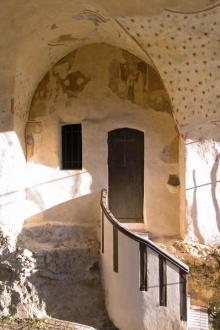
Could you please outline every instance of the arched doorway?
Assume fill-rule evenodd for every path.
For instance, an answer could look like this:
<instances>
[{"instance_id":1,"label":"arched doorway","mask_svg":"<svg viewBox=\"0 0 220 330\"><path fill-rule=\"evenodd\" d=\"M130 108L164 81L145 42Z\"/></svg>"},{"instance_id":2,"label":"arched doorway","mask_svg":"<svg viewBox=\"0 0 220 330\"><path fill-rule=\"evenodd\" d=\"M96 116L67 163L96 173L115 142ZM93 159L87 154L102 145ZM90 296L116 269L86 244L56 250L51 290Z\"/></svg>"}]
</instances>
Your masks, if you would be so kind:
<instances>
[{"instance_id":1,"label":"arched doorway","mask_svg":"<svg viewBox=\"0 0 220 330\"><path fill-rule=\"evenodd\" d=\"M143 222L143 206L144 184L144 133L135 129L125 128L119 128L108 133L108 172L109 194L109 207L114 216L122 222Z\"/></svg>"}]
</instances>

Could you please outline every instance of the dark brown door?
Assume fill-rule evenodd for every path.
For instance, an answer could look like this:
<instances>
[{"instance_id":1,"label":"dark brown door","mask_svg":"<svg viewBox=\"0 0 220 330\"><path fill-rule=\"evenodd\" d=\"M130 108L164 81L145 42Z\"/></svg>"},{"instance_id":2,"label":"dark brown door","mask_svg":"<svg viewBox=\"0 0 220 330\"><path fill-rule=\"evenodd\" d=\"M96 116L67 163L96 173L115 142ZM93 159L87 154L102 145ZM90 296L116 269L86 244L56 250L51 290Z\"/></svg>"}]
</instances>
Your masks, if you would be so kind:
<instances>
[{"instance_id":1,"label":"dark brown door","mask_svg":"<svg viewBox=\"0 0 220 330\"><path fill-rule=\"evenodd\" d=\"M126 128L117 129L108 133L108 159L109 203L109 209L116 218L123 222L139 222L143 221L143 210L144 178L144 133L137 130Z\"/></svg>"}]
</instances>

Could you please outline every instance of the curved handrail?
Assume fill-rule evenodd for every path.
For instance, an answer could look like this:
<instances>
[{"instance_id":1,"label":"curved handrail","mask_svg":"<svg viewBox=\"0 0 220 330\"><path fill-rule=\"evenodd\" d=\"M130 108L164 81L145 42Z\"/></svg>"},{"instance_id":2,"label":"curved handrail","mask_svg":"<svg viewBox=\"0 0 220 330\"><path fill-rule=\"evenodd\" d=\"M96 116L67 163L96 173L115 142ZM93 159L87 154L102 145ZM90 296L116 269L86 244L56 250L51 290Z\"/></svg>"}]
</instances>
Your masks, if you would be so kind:
<instances>
[{"instance_id":1,"label":"curved handrail","mask_svg":"<svg viewBox=\"0 0 220 330\"><path fill-rule=\"evenodd\" d=\"M101 207L106 216L111 223L116 227L117 227L120 232L132 239L140 243L142 243L149 247L157 253L179 268L184 272L187 273L189 272L189 267L185 264L172 256L164 251L155 244L150 240L149 239L145 239L136 234L132 232L131 232L121 225L121 224L114 216L110 211L108 208L107 203L107 190L103 188L101 195Z\"/></svg>"}]
</instances>

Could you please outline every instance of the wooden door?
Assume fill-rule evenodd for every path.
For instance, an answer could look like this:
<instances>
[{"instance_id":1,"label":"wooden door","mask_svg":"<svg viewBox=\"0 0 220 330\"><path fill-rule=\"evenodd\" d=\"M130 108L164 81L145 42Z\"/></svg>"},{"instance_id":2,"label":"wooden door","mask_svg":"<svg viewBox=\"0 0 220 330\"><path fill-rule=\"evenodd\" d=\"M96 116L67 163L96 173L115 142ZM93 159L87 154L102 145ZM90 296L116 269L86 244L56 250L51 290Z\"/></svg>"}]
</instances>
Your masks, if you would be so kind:
<instances>
[{"instance_id":1,"label":"wooden door","mask_svg":"<svg viewBox=\"0 0 220 330\"><path fill-rule=\"evenodd\" d=\"M109 193L109 208L113 215L122 222L143 222L143 205L144 183L144 133L137 130L126 128L120 128L122 129L117 129L108 133L108 171Z\"/></svg>"}]
</instances>

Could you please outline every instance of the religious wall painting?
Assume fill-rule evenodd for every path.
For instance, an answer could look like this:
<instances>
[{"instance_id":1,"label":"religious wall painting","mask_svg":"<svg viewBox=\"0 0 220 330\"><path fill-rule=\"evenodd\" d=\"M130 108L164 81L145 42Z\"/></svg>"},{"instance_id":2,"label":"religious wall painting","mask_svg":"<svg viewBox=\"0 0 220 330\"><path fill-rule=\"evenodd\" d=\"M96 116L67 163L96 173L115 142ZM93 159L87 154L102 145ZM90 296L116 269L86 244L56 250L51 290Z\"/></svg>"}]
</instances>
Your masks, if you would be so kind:
<instances>
[{"instance_id":1,"label":"religious wall painting","mask_svg":"<svg viewBox=\"0 0 220 330\"><path fill-rule=\"evenodd\" d=\"M54 113L56 110L55 104L61 100L67 103L67 100L73 98L77 98L84 89L86 85L92 78L85 76L83 72L79 71L73 71L72 68L77 52L78 51L74 51L63 58L49 70L42 80L39 84L34 95L32 102L29 116L29 120L35 120L36 118L45 116L45 115Z\"/></svg>"},{"instance_id":2,"label":"religious wall painting","mask_svg":"<svg viewBox=\"0 0 220 330\"><path fill-rule=\"evenodd\" d=\"M122 50L122 53L124 60L123 62L118 60L111 60L109 68L109 86L113 93L117 95L121 99L129 100L133 103L137 104L144 108L152 108L157 111L166 112L172 115L171 108L168 96L158 75L154 69L143 61L129 53Z\"/></svg>"},{"instance_id":3,"label":"religious wall painting","mask_svg":"<svg viewBox=\"0 0 220 330\"><path fill-rule=\"evenodd\" d=\"M38 117L42 117L46 115L47 106L46 103L37 101L34 101L34 104L32 100L32 103L29 115L29 120L33 120Z\"/></svg>"},{"instance_id":4,"label":"religious wall painting","mask_svg":"<svg viewBox=\"0 0 220 330\"><path fill-rule=\"evenodd\" d=\"M62 92L67 94L67 98L77 98L80 93L81 92L85 89L84 88L86 85L91 79L90 77L86 77L83 73L79 71L77 71L68 73L65 79L61 79L58 75L57 79L62 89Z\"/></svg>"},{"instance_id":5,"label":"religious wall painting","mask_svg":"<svg viewBox=\"0 0 220 330\"><path fill-rule=\"evenodd\" d=\"M25 136L26 144L26 158L28 162L32 157L33 157L37 150L41 147L42 141L42 124L41 122L33 121L28 121L27 125L26 126Z\"/></svg>"}]
</instances>

